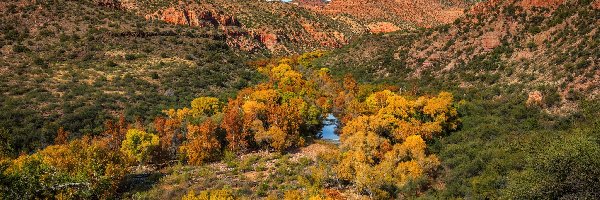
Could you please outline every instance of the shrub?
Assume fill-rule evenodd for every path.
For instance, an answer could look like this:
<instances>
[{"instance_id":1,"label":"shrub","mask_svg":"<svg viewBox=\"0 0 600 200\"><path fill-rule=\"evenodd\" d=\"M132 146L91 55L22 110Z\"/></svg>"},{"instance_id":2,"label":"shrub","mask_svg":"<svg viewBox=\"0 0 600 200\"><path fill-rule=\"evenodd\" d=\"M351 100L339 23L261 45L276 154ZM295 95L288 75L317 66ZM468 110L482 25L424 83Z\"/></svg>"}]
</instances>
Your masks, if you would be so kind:
<instances>
[{"instance_id":1,"label":"shrub","mask_svg":"<svg viewBox=\"0 0 600 200\"><path fill-rule=\"evenodd\" d=\"M565 140L559 140L546 147L541 147L541 151L527 161L527 166L524 170L512 173L509 177L509 184L504 193L508 199L537 199L542 198L561 199L565 198L582 199L592 199L597 197L600 190L600 150L600 146L595 139L588 136L577 135L577 133L569 133L576 136L570 136Z\"/></svg>"},{"instance_id":2,"label":"shrub","mask_svg":"<svg viewBox=\"0 0 600 200\"><path fill-rule=\"evenodd\" d=\"M117 152L111 150L104 140L91 140L87 138L72 141L68 144L50 146L32 155L23 155L8 163L1 161L2 171L0 185L0 197L15 199L62 199L110 199L114 195L120 181L124 176L126 171L122 156Z\"/></svg>"},{"instance_id":3,"label":"shrub","mask_svg":"<svg viewBox=\"0 0 600 200\"><path fill-rule=\"evenodd\" d=\"M15 45L13 46L13 50L15 53L19 53L28 52L29 50L28 48L22 45L18 44L19 45Z\"/></svg>"},{"instance_id":4,"label":"shrub","mask_svg":"<svg viewBox=\"0 0 600 200\"><path fill-rule=\"evenodd\" d=\"M135 54L126 54L124 57L125 59L130 61L133 60L137 59L139 57Z\"/></svg>"}]
</instances>

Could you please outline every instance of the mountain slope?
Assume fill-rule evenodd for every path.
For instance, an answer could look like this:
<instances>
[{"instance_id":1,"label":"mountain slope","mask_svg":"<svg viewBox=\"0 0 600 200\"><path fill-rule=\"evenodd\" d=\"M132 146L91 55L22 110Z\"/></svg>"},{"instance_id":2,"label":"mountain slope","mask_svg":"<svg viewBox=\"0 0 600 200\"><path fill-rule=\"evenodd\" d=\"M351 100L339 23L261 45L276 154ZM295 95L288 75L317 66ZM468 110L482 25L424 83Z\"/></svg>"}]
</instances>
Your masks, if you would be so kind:
<instances>
[{"instance_id":1,"label":"mountain slope","mask_svg":"<svg viewBox=\"0 0 600 200\"><path fill-rule=\"evenodd\" d=\"M161 20L173 24L184 25L196 27L209 27L216 28L224 32L228 44L232 47L251 52L266 50L274 54L281 55L303 52L323 48L330 48L339 47L358 34L362 33L362 29L353 29L344 22L300 8L292 4L279 2L253 1L227 1L223 0L209 1L147 0L113 1L115 4L98 3L105 6L123 9L136 14L150 20Z\"/></svg>"},{"instance_id":2,"label":"mountain slope","mask_svg":"<svg viewBox=\"0 0 600 200\"><path fill-rule=\"evenodd\" d=\"M300 2L299 4L312 10L331 15L338 15L343 14L355 17L367 23L376 23L371 26L375 26L377 22L381 23L386 22L396 26L407 25L414 25L422 27L429 27L441 24L450 23L463 14L463 10L468 6L462 4L444 5L441 1L431 0L383 0L379 1L357 0L335 0L320 5L313 3L306 3Z\"/></svg>"},{"instance_id":3,"label":"mountain slope","mask_svg":"<svg viewBox=\"0 0 600 200\"><path fill-rule=\"evenodd\" d=\"M340 49L331 52L315 65L330 68L332 72L342 75L350 73L363 82L382 82L397 86L400 92L409 95L431 94L441 90L450 91L461 102L458 109L463 123L457 132L452 133L445 137L435 138L428 151L439 154L444 170L441 180L423 196L434 199L593 199L598 195L598 173L590 166L598 166L600 129L598 118L600 111L598 100L600 73L599 63L600 51L600 15L598 1L550 1L509 0L482 2L453 24L426 30L410 31L363 37Z\"/></svg>"},{"instance_id":4,"label":"mountain slope","mask_svg":"<svg viewBox=\"0 0 600 200\"><path fill-rule=\"evenodd\" d=\"M8 134L7 138L14 153L25 152L51 143L59 127L63 127L74 136L100 134L104 121L122 114L130 118L138 117L142 120L155 116L164 108L187 105L192 98L202 95L214 94L224 99L259 76L244 64L253 58L243 51L230 48L222 31L208 27L180 27L157 21L150 21L127 12L113 9L105 9L90 1L15 1L0 3L0 81L0 130L5 129Z\"/></svg>"},{"instance_id":5,"label":"mountain slope","mask_svg":"<svg viewBox=\"0 0 600 200\"><path fill-rule=\"evenodd\" d=\"M498 85L521 88L532 96L532 101L546 101L538 103L550 111L558 113L567 112L574 108L573 100L596 98L600 90L600 74L598 57L600 38L598 9L593 2L533 1L491 1L479 4L451 25L444 25L431 30L395 33L364 38L332 54L324 63L340 72L350 72L370 80L413 80L441 87L478 88Z\"/></svg>"},{"instance_id":6,"label":"mountain slope","mask_svg":"<svg viewBox=\"0 0 600 200\"><path fill-rule=\"evenodd\" d=\"M402 29L412 29L416 27L429 27L435 25L449 23L461 15L464 8L468 7L469 3L449 3L443 4L436 0L404 1L334 1L327 3L316 1L295 1L291 3L286 3L274 1L232 1L218 0L212 1L166 0L99 0L98 5L125 10L135 13L148 19L165 21L174 24L203 27L214 27L223 31L230 46L252 52L264 50L277 55L281 55L311 51L317 49L328 49L340 47L346 44L354 38L365 33L376 33L396 31Z\"/></svg>"}]
</instances>

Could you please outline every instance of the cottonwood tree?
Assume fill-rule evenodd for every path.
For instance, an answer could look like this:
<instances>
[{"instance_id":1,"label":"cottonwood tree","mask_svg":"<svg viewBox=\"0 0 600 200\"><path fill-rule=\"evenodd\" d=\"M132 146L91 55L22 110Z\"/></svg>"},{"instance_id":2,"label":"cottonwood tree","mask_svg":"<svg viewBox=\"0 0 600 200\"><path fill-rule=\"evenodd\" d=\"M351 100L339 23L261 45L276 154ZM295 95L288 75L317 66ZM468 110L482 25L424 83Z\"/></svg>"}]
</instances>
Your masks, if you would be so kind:
<instances>
[{"instance_id":1,"label":"cottonwood tree","mask_svg":"<svg viewBox=\"0 0 600 200\"><path fill-rule=\"evenodd\" d=\"M408 99L388 90L370 94L359 106L362 110L360 116L352 118L342 129L341 144L342 157L336 169L339 177L345 180L351 181L361 190L375 198L395 198L395 193L389 187L402 188L411 182L417 182L423 187L431 183L439 168L440 162L436 155L426 153L426 140L450 130L455 130L460 122L450 93L443 92L435 97L421 97L414 99Z\"/></svg>"},{"instance_id":2,"label":"cottonwood tree","mask_svg":"<svg viewBox=\"0 0 600 200\"><path fill-rule=\"evenodd\" d=\"M142 130L134 129L128 129L125 140L123 140L121 147L121 151L129 160L134 161L140 164L144 163L150 159L152 151L159 146L159 140L158 136L154 135L155 134L148 133Z\"/></svg>"}]
</instances>

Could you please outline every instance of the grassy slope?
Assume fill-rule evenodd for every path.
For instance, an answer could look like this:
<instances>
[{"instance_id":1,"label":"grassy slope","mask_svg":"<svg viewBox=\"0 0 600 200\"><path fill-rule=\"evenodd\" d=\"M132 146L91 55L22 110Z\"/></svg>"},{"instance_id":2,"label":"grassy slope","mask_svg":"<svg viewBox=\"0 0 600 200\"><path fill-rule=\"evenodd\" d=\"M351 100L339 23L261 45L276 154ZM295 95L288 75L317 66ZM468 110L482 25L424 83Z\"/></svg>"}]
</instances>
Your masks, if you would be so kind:
<instances>
[{"instance_id":1,"label":"grassy slope","mask_svg":"<svg viewBox=\"0 0 600 200\"><path fill-rule=\"evenodd\" d=\"M258 79L258 75L245 64L252 56L229 48L225 43L223 35L216 29L176 26L144 19L123 11L101 8L90 2L65 1L29 3L23 2L0 2L0 29L1 47L0 72L0 128L8 130L7 139L15 153L26 151L46 145L52 141L59 126L63 126L75 136L83 134L99 134L104 121L121 113L130 118L139 117L143 120L151 118L167 107L182 107L194 97L205 95L217 96L225 99L237 90Z\"/></svg>"}]
</instances>

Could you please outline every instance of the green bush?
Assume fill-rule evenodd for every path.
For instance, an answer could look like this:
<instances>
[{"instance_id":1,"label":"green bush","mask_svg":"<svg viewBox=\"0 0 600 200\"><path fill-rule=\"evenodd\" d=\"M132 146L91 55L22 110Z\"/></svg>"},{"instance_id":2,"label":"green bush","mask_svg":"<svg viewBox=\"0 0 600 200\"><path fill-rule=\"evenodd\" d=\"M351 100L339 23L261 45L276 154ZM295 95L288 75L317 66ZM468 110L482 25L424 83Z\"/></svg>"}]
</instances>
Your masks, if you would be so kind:
<instances>
[{"instance_id":1,"label":"green bush","mask_svg":"<svg viewBox=\"0 0 600 200\"><path fill-rule=\"evenodd\" d=\"M520 171L511 173L508 179L508 186L503 192L508 199L540 199L544 198L555 199L593 199L597 197L600 190L600 146L598 139L592 137L571 132L567 135L565 139L553 141L551 145L543 146L540 148L538 153L530 157L527 161L527 165L525 169ZM596 128L596 132L600 130Z\"/></svg>"}]
</instances>

